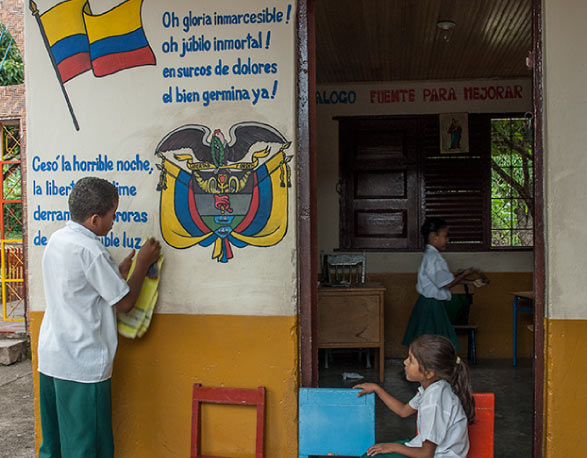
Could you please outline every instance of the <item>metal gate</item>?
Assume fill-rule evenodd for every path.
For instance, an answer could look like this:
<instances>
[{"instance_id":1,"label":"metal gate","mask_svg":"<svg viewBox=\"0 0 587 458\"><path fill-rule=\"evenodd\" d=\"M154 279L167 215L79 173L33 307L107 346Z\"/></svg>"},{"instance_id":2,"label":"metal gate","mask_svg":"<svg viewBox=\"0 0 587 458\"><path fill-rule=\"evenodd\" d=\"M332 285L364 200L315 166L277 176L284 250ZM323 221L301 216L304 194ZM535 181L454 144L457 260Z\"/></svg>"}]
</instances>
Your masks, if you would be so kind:
<instances>
[{"instance_id":1,"label":"metal gate","mask_svg":"<svg viewBox=\"0 0 587 458\"><path fill-rule=\"evenodd\" d=\"M1 166L0 209L0 265L2 304L2 320L7 321L24 321L26 313L24 287L24 256L22 239L23 225L22 186L20 128L18 124L0 123L0 162Z\"/></svg>"}]
</instances>

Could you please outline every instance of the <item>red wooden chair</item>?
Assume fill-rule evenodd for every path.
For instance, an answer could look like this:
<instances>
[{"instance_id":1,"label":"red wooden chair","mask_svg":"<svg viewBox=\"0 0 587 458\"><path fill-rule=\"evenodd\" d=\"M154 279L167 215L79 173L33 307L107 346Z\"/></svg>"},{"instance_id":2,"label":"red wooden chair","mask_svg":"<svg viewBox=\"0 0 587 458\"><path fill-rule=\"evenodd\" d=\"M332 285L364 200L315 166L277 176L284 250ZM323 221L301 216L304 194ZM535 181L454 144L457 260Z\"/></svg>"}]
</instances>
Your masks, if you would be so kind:
<instances>
[{"instance_id":1,"label":"red wooden chair","mask_svg":"<svg viewBox=\"0 0 587 458\"><path fill-rule=\"evenodd\" d=\"M469 434L470 449L468 454L468 458L494 458L494 410L495 402L494 393L472 393L475 400L475 423L469 426L468 430Z\"/></svg>"},{"instance_id":2,"label":"red wooden chair","mask_svg":"<svg viewBox=\"0 0 587 458\"><path fill-rule=\"evenodd\" d=\"M190 458L224 458L222 457L203 455L201 453L201 436L200 432L201 416L201 403L227 404L236 405L255 405L257 409L256 445L255 458L264 458L264 424L265 402L265 387L259 387L255 389L212 387L202 387L201 384L193 384L192 419L191 450Z\"/></svg>"}]
</instances>

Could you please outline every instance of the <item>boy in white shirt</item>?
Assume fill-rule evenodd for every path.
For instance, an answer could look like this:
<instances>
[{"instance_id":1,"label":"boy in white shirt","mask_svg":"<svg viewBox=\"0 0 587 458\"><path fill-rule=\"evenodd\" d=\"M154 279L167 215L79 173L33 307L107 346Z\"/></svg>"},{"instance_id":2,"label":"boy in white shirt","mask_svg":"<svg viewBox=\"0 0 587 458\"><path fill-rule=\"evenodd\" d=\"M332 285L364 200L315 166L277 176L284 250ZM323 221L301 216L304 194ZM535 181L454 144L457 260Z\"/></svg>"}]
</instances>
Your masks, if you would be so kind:
<instances>
[{"instance_id":1,"label":"boy in white shirt","mask_svg":"<svg viewBox=\"0 0 587 458\"><path fill-rule=\"evenodd\" d=\"M38 458L112 458L114 454L111 411L111 384L112 366L117 344L116 310L129 311L136 302L149 267L160 255L160 243L151 237L139 251L133 275L125 282L135 253L134 249L118 267L98 237L107 235L113 225L118 205L118 192L114 185L103 179L85 176L75 184L68 201L71 221L51 236L44 253L42 267L47 308L41 326L38 349L41 419L43 438Z\"/></svg>"}]
</instances>

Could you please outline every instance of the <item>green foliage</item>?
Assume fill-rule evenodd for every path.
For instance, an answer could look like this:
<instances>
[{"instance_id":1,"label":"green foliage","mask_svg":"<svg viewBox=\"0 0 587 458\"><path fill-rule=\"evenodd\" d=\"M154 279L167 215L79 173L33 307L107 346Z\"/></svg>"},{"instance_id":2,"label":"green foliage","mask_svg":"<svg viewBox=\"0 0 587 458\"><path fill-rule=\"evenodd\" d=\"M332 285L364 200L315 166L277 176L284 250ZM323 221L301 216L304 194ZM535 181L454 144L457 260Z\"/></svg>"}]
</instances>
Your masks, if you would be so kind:
<instances>
[{"instance_id":1,"label":"green foliage","mask_svg":"<svg viewBox=\"0 0 587 458\"><path fill-rule=\"evenodd\" d=\"M0 40L0 64L6 54L6 58L0 70L0 86L4 86L22 84L24 81L24 67L21 54L16 43L4 25L0 23L0 35L2 35L2 40Z\"/></svg>"},{"instance_id":2,"label":"green foliage","mask_svg":"<svg viewBox=\"0 0 587 458\"><path fill-rule=\"evenodd\" d=\"M496 247L523 246L533 246L532 234L534 205L533 190L534 179L533 172L532 136L526 119L493 119L492 125L491 166L491 212L492 246Z\"/></svg>"}]
</instances>

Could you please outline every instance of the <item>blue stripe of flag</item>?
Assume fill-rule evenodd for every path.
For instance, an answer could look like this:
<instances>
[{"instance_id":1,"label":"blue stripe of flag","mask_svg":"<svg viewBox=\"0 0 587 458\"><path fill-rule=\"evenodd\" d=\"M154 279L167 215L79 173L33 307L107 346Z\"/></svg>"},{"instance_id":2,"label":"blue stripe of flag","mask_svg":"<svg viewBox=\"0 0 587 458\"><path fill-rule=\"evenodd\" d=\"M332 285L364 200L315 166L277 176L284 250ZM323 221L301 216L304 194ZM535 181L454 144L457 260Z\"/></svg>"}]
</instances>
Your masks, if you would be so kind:
<instances>
[{"instance_id":1,"label":"blue stripe of flag","mask_svg":"<svg viewBox=\"0 0 587 458\"><path fill-rule=\"evenodd\" d=\"M110 54L132 51L138 49L148 46L148 43L142 27L141 27L127 34L105 38L90 44L90 55L92 60Z\"/></svg>"},{"instance_id":2,"label":"blue stripe of flag","mask_svg":"<svg viewBox=\"0 0 587 458\"><path fill-rule=\"evenodd\" d=\"M80 53L89 51L89 47L86 34L76 34L65 38L55 43L51 48L54 57L57 64L72 56Z\"/></svg>"},{"instance_id":3,"label":"blue stripe of flag","mask_svg":"<svg viewBox=\"0 0 587 458\"><path fill-rule=\"evenodd\" d=\"M175 181L175 190L174 201L176 217L180 223L189 234L195 237L205 235L197 226L192 219L189 207L189 193L191 192L189 188L189 183L191 179L191 175L181 169Z\"/></svg>"},{"instance_id":4,"label":"blue stripe of flag","mask_svg":"<svg viewBox=\"0 0 587 458\"><path fill-rule=\"evenodd\" d=\"M231 235L229 235L228 238L229 241L234 245L239 248L247 247L248 243L241 241L235 238Z\"/></svg>"}]
</instances>

